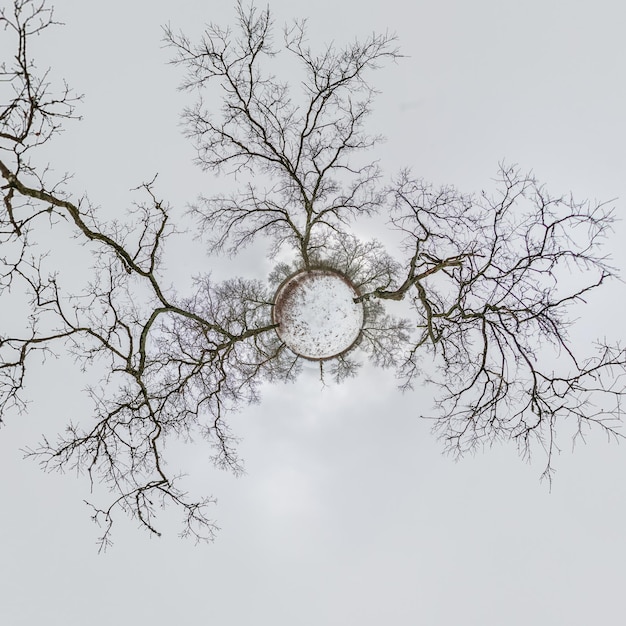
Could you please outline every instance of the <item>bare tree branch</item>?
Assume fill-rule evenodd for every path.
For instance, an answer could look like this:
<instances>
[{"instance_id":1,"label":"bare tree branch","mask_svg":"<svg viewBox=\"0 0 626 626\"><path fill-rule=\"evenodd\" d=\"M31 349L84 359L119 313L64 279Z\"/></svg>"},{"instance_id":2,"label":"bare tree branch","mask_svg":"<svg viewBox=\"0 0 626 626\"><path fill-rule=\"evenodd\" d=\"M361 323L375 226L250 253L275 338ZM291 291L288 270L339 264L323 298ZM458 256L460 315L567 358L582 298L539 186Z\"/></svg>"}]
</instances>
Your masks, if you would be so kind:
<instances>
[{"instance_id":1,"label":"bare tree branch","mask_svg":"<svg viewBox=\"0 0 626 626\"><path fill-rule=\"evenodd\" d=\"M433 354L440 364L439 375L432 379L442 390L435 427L449 451L459 454L498 439L515 439L525 455L530 451L530 439L537 439L548 450L548 476L558 422L573 419L580 430L584 424L597 423L617 438L616 419L621 413L620 397L625 387L620 383L626 363L624 351L618 346L599 345L599 356L580 361L570 340L568 309L616 274L601 249L614 219L606 203L577 202L572 197L554 197L530 174L524 175L516 168L502 165L496 195L464 196L452 188L435 189L403 172L393 190L395 204L390 223L405 236L408 274L396 289L378 288L362 296L396 300L408 296L418 320L418 336L400 370L406 388L421 371L419 361L422 347ZM551 364L545 348L554 348L558 362Z\"/></svg>"},{"instance_id":2,"label":"bare tree branch","mask_svg":"<svg viewBox=\"0 0 626 626\"><path fill-rule=\"evenodd\" d=\"M625 389L626 353L619 343L602 339L591 353L581 355L571 338L572 309L617 275L601 247L614 219L608 205L550 195L534 176L501 164L494 194L466 195L449 186L438 189L404 171L389 185L369 155L381 137L367 133L365 125L375 94L369 75L385 62L399 58L393 35L377 34L341 47L330 45L317 52L308 46L304 21L285 27L280 45L275 40L270 11L236 4L237 26L232 30L211 23L197 44L167 26L164 39L174 49L174 63L186 71L182 89L197 92L197 101L182 115L202 168L236 174L241 184L236 194L202 196L191 210L213 250L236 253L259 237L266 241L268 258L290 252L264 282L238 277L215 283L208 274L197 277L191 293L180 295L164 282L163 264L169 239L178 235L171 209L157 191L156 177L133 190L135 201L125 217L111 220L85 196L71 191L71 180L35 163L38 147L54 139L64 121L74 118L78 99L65 83L55 89L47 71L39 72L27 50L30 39L57 24L44 1L14 0L12 11L0 9L0 27L14 39L15 59L0 66L0 190L0 306L16 298L27 311L22 328L4 328L0 337L0 421L26 408L26 391L32 360L66 354L84 371L103 365L104 377L89 388L94 415L76 418L54 442L47 437L26 452L51 470L86 473L94 493L89 502L94 520L103 526L101 548L110 544L113 522L121 510L151 533L159 535L158 509L173 505L183 516L182 535L209 541L218 529L208 513L214 498L187 494L180 471L169 468L165 452L167 441L204 439L212 449L214 465L238 474L244 471L227 415L258 399L261 383L295 380L305 359L279 333L288 323L276 314L279 287L297 273L332 275L349 288L344 316L356 309L358 321L348 342L318 358L323 383L328 373L337 383L356 374L365 359L380 367L395 367L404 390L419 376L430 380L440 392L433 426L448 452L459 455L499 440L516 441L523 456L531 454L537 441L546 453L545 477L551 478L558 432L569 430L577 440L592 426L617 439ZM76 289L53 262L69 228L78 246L92 253L89 282ZM356 220L377 213L389 216L389 227L404 239L396 258L378 240L362 241L349 232ZM296 61L302 72L299 92L269 71L283 54ZM215 86L221 89L221 110L216 112L203 101ZM435 361L436 371L423 363L424 355ZM45 226L53 237L37 241ZM99 493L99 482L111 490L108 496Z\"/></svg>"},{"instance_id":3,"label":"bare tree branch","mask_svg":"<svg viewBox=\"0 0 626 626\"><path fill-rule=\"evenodd\" d=\"M200 42L195 45L184 35L165 28L165 41L176 50L173 62L188 70L181 89L198 91L199 99L196 107L185 110L184 117L188 135L197 146L199 163L207 170L262 172L277 182L269 188L261 189L251 181L246 190L232 198L221 197L201 198L193 210L204 230L211 234L211 249L234 252L261 234L269 237L275 252L286 243L309 265L308 253L311 239L342 231L355 217L376 211L383 198L375 186L379 174L375 164L354 165L350 160L354 155L372 148L381 138L368 136L363 128L375 93L366 81L366 75L385 61L397 59L399 55L391 35L374 35L362 43L356 42L341 50L330 46L319 56L305 44L305 24L298 21L285 30L282 51L297 60L303 72L302 93L294 95L289 86L265 71L265 61L279 54L273 46L273 31L269 10L245 9L240 1L237 8L239 30L236 34L210 23ZM221 119L210 113L203 104L202 93L215 82L224 92Z\"/></svg>"}]
</instances>

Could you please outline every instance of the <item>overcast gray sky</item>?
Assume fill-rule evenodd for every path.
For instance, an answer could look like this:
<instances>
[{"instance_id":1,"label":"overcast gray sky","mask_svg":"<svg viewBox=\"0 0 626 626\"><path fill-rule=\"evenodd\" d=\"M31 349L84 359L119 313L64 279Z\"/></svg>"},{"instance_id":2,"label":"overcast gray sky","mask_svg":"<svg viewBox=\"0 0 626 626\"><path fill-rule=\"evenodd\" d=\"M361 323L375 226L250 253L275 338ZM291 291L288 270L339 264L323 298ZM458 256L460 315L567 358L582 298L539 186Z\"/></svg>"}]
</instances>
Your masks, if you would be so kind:
<instances>
[{"instance_id":1,"label":"overcast gray sky","mask_svg":"<svg viewBox=\"0 0 626 626\"><path fill-rule=\"evenodd\" d=\"M208 624L293 626L409 624L486 626L623 624L626 550L626 450L595 433L573 451L564 439L551 494L539 481L543 458L523 463L512 445L497 446L457 463L441 454L441 447L418 416L431 408L432 390L424 386L402 396L391 373L366 369L355 380L322 389L314 371L307 371L294 386L267 386L261 403L231 417L248 473L237 479L212 468L202 444L171 450L190 473L189 488L213 494L220 500L212 513L221 530L214 544L200 547L178 539L176 520L164 520L164 537L154 540L123 517L116 522L113 547L103 556L97 556L97 531L82 500L90 495L85 478L44 474L18 450L62 429L70 417L89 419L90 404L70 363L36 369L30 380L31 411L25 416L11 416L0 433L0 623L10 625ZM369 128L388 137L375 156L389 173L406 166L436 184L449 183L469 192L489 187L501 159L533 171L555 194L572 191L579 198L612 199L623 216L626 196L626 45L622 34L626 10L618 0L439 1L277 0L269 2L278 24L293 17L308 17L311 43L341 42L382 30L397 32L404 59L378 72L372 81L381 91ZM133 198L128 190L159 173L158 190L179 212L200 193L222 183L192 166L193 151L181 134L177 116L189 97L176 91L180 75L161 46L161 24L198 34L204 21L233 22L231 2L114 0L104 3L57 0L57 17L67 25L35 40L34 54L85 95L82 123L74 123L50 146L48 159L59 172L76 172L71 188L78 195L85 190L106 215L121 216ZM574 337L583 352L594 336L622 337L626 288L616 283L582 309ZM181 248L180 257L168 266L173 280L184 286L196 271L212 268L216 276L263 276L269 266L254 248L235 261L205 258L196 248ZM618 266L625 268L624 225L618 224L611 248Z\"/></svg>"}]
</instances>

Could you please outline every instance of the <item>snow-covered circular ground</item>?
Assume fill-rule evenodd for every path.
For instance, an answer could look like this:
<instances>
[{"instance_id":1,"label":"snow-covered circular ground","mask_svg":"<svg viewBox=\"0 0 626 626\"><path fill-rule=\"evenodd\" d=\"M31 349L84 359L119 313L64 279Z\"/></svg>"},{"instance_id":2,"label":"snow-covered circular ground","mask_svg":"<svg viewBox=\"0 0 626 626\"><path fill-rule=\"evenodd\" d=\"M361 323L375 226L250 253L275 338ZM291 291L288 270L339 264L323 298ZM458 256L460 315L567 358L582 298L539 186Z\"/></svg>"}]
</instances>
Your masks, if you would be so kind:
<instances>
[{"instance_id":1,"label":"snow-covered circular ground","mask_svg":"<svg viewBox=\"0 0 626 626\"><path fill-rule=\"evenodd\" d=\"M359 295L346 277L334 271L322 269L312 269L302 271L290 277L279 288L274 299L273 318L278 326L276 330L279 336L293 352L309 359L325 359L339 355L352 346L357 339L363 325L364 313L362 303L355 303L353 299Z\"/></svg>"}]
</instances>

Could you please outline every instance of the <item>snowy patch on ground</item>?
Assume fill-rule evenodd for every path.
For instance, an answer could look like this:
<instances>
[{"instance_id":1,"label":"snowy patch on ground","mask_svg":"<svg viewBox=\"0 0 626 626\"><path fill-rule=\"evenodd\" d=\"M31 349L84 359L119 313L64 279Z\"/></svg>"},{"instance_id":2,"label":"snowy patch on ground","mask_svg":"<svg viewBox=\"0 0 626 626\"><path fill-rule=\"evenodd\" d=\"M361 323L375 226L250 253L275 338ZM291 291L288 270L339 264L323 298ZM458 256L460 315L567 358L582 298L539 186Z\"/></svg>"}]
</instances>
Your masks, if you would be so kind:
<instances>
[{"instance_id":1,"label":"snowy patch on ground","mask_svg":"<svg viewBox=\"0 0 626 626\"><path fill-rule=\"evenodd\" d=\"M278 324L277 333L292 351L304 357L312 359L323 359L336 356L351 347L358 337L363 324L364 313L362 303L355 303L353 299L359 295L343 275L329 270L313 269L297 273L282 284L275 297L273 313L274 322Z\"/></svg>"}]
</instances>

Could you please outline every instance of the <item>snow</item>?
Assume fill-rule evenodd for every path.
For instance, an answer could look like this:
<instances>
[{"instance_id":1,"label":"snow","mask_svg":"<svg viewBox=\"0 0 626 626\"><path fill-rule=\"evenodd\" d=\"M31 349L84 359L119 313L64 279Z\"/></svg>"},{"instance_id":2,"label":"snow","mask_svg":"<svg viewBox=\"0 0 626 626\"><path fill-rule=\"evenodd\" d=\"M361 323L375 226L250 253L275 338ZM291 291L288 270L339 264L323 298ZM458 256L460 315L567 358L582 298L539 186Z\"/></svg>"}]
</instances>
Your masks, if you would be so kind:
<instances>
[{"instance_id":1,"label":"snow","mask_svg":"<svg viewBox=\"0 0 626 626\"><path fill-rule=\"evenodd\" d=\"M277 331L279 336L293 352L307 358L319 360L334 357L349 349L358 338L363 324L364 314L362 303L355 303L354 298L359 295L346 277L337 272L323 269L313 269L299 272L288 279L280 286L275 297L273 314L275 323L279 324Z\"/></svg>"}]
</instances>

